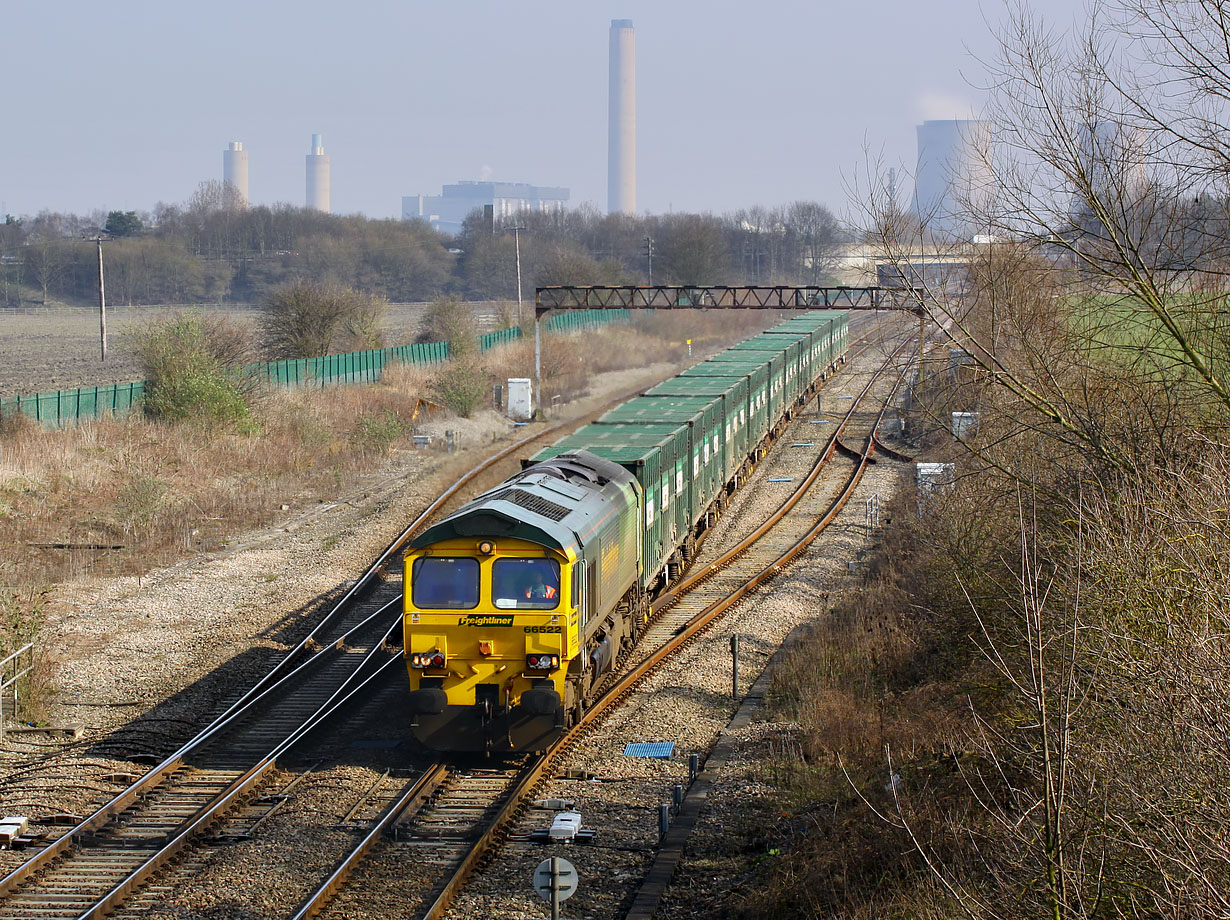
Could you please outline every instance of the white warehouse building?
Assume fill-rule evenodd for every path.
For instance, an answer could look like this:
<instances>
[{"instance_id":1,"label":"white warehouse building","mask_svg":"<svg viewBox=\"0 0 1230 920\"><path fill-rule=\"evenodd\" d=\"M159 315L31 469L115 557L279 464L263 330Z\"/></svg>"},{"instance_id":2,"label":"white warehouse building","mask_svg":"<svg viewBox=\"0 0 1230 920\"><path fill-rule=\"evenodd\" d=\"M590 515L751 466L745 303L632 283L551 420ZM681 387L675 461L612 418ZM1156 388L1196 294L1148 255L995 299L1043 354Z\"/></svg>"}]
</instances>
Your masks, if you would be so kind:
<instances>
[{"instance_id":1,"label":"white warehouse building","mask_svg":"<svg viewBox=\"0 0 1230 920\"><path fill-rule=\"evenodd\" d=\"M415 195L402 197L402 220L425 219L435 229L454 235L461 231L464 219L473 211L491 207L494 219L509 218L526 211L555 211L564 209L569 199L569 189L560 187L539 187L524 183L511 183L487 181L464 181L444 186L440 196Z\"/></svg>"}]
</instances>

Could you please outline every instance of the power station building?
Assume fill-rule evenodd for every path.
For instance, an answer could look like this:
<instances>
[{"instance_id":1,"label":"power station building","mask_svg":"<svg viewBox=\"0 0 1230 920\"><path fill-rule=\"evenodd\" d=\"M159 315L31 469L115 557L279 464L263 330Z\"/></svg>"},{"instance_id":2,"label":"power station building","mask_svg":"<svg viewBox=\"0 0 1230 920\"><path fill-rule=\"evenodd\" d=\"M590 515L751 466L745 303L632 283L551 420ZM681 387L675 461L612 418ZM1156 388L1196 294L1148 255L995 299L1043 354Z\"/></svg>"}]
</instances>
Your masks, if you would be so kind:
<instances>
[{"instance_id":1,"label":"power station building","mask_svg":"<svg viewBox=\"0 0 1230 920\"><path fill-rule=\"evenodd\" d=\"M566 187L539 187L524 183L510 183L486 181L462 181L455 184L444 186L440 196L415 195L402 197L402 216L403 220L422 219L430 223L433 228L452 235L460 233L464 219L473 211L491 207L493 219L510 218L521 212L562 210L568 203L570 192Z\"/></svg>"},{"instance_id":2,"label":"power station building","mask_svg":"<svg viewBox=\"0 0 1230 920\"><path fill-rule=\"evenodd\" d=\"M244 150L242 141L232 141L223 153L223 180L224 186L232 189L238 203L246 207L249 202L249 177L248 152Z\"/></svg>"},{"instance_id":3,"label":"power station building","mask_svg":"<svg viewBox=\"0 0 1230 920\"><path fill-rule=\"evenodd\" d=\"M610 28L609 46L608 173L608 213L634 214L636 210L636 120L635 35L632 20L612 20Z\"/></svg>"},{"instance_id":4,"label":"power station building","mask_svg":"<svg viewBox=\"0 0 1230 920\"><path fill-rule=\"evenodd\" d=\"M990 167L991 130L988 122L973 120L932 120L917 126L917 167L915 178L914 213L933 238L945 240L968 240L985 231L977 217L978 212L987 206L994 185Z\"/></svg>"},{"instance_id":5,"label":"power station building","mask_svg":"<svg viewBox=\"0 0 1230 920\"><path fill-rule=\"evenodd\" d=\"M330 158L324 151L322 134L312 134L311 152L306 156L306 207L326 213L331 212L330 199Z\"/></svg>"}]
</instances>

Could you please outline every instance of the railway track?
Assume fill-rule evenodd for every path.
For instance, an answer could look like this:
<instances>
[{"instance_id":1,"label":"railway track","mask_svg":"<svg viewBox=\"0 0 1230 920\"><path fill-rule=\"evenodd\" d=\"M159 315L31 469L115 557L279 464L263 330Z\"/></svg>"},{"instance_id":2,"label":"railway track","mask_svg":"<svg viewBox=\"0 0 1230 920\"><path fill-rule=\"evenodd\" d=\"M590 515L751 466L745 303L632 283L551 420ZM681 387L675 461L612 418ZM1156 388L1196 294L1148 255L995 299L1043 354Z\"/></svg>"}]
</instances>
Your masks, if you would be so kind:
<instances>
[{"instance_id":1,"label":"railway track","mask_svg":"<svg viewBox=\"0 0 1230 920\"><path fill-rule=\"evenodd\" d=\"M701 633L748 592L769 579L814 540L849 499L877 445L875 433L906 371L884 385L879 411L859 413L859 405L885 375L904 343L885 360L831 435L808 476L768 521L703 571L687 577L654 604L654 617L637 647L646 653L639 659L625 663L620 676L605 689L579 724L547 753L505 770L484 769L481 779L490 794L484 799L472 795L484 786L469 785L460 799L467 817L483 816L485 826L467 822L464 847L458 847L454 824L446 834L431 833L439 823L432 797L419 794L413 806L390 809L343 861L332 877L306 900L292 918L352 917L406 903L405 888L431 892L419 899L409 915L434 920L443 916L474 870L502 838L532 792L554 764L659 665ZM843 438L863 437L865 445L854 470L834 494L820 495L814 484L842 443ZM448 870L441 878L419 879L426 864ZM406 827L415 828L411 846L401 838ZM447 810L459 800L444 796L439 807ZM348 886L345 882L357 871L361 876ZM410 786L405 795L416 796Z\"/></svg>"}]
</instances>

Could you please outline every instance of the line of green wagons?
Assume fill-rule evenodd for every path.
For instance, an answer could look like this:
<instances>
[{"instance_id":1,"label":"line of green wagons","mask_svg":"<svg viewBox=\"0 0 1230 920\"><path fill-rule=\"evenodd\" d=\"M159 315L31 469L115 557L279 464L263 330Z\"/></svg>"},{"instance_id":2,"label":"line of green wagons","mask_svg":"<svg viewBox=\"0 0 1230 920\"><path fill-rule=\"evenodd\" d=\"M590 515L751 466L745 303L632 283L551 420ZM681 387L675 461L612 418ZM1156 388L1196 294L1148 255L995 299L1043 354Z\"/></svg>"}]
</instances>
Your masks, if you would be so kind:
<instances>
[{"instance_id":1,"label":"line of green wagons","mask_svg":"<svg viewBox=\"0 0 1230 920\"><path fill-rule=\"evenodd\" d=\"M527 466L580 448L621 465L637 479L645 499L637 510L643 517L642 587L649 588L672 566L688 560L687 542L705 516L721 508L727 495L740 484L740 478L785 423L787 413L842 360L848 344L848 312L833 310L817 310L805 312L708 358L625 403L531 457Z\"/></svg>"}]
</instances>

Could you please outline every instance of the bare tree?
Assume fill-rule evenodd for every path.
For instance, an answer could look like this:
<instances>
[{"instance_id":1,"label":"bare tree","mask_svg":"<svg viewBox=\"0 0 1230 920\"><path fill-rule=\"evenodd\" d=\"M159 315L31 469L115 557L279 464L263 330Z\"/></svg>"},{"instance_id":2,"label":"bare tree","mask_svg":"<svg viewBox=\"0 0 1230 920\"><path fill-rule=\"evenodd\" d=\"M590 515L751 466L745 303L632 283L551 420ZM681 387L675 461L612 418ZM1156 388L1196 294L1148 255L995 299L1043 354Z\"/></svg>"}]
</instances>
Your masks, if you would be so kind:
<instances>
[{"instance_id":1,"label":"bare tree","mask_svg":"<svg viewBox=\"0 0 1230 920\"><path fill-rule=\"evenodd\" d=\"M32 278L41 287L43 304L47 303L50 290L63 276L68 264L67 242L70 238L65 231L64 220L61 215L43 211L29 222L27 228L25 255L24 263Z\"/></svg>"},{"instance_id":2,"label":"bare tree","mask_svg":"<svg viewBox=\"0 0 1230 920\"><path fill-rule=\"evenodd\" d=\"M786 225L798 239L802 257L800 261L799 272L812 285L818 284L821 277L834 267L839 245L842 241L843 236L839 222L829 209L820 203L809 201L795 201L787 207L785 217Z\"/></svg>"},{"instance_id":3,"label":"bare tree","mask_svg":"<svg viewBox=\"0 0 1230 920\"><path fill-rule=\"evenodd\" d=\"M946 816L965 849L946 858L920 833L915 839L928 867L970 915L1070 918L1130 916L1219 917L1230 911L1230 854L1221 838L1230 813L1227 777L1230 720L1225 557L1230 379L1227 375L1227 202L1230 198L1230 142L1224 128L1230 92L1230 22L1221 3L1128 0L1096 6L1086 27L1067 35L1052 30L1023 4L1011 11L993 73L989 118L996 137L981 166L993 180L991 194L966 197L969 224L989 229L998 242L959 243L944 253L967 266L958 285L919 270L915 256L933 245L922 224L906 219L875 175L864 190L872 204L867 233L909 286L903 291L965 355L959 366L933 359L922 366L913 396L939 423L950 408L980 411L981 431L960 444L961 485L948 519L955 533L961 521L1002 515L1003 495L1026 494L1018 558L984 558L968 603L979 620L968 641L981 653L963 678L982 689L969 697L973 723L962 768L968 796ZM892 821L914 829L921 808L904 796Z\"/></svg>"}]
</instances>

